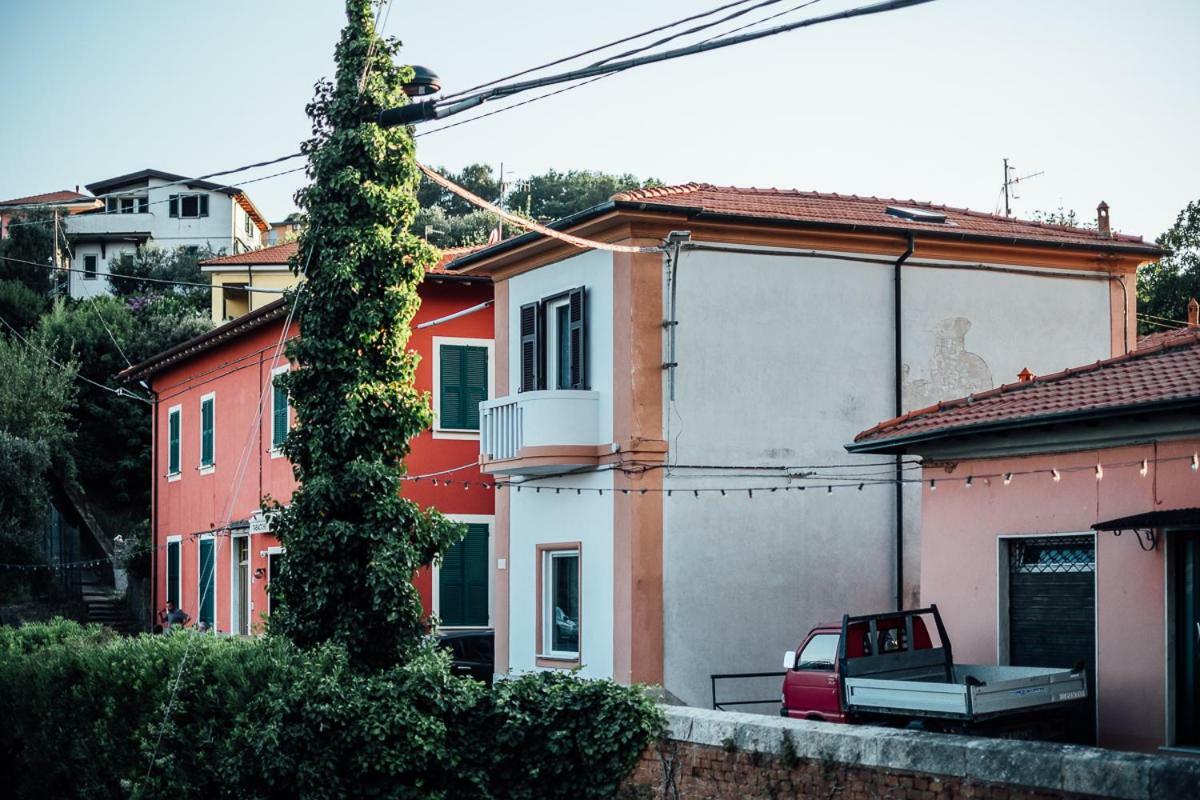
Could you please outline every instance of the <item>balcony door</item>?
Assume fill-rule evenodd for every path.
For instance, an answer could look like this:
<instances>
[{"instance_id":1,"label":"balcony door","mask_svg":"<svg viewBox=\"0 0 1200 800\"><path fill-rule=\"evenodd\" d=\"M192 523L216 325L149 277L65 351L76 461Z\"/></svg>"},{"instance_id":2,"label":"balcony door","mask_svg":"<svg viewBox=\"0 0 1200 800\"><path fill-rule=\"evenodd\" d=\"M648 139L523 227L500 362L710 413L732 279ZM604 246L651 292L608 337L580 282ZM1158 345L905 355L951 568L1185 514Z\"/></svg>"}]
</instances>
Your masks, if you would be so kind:
<instances>
[{"instance_id":1,"label":"balcony door","mask_svg":"<svg viewBox=\"0 0 1200 800\"><path fill-rule=\"evenodd\" d=\"M1174 648L1174 701L1172 710L1174 715L1175 744L1182 747L1200 747L1200 531L1174 531L1170 533L1169 548L1173 582L1172 599L1174 607L1173 633L1169 645Z\"/></svg>"}]
</instances>

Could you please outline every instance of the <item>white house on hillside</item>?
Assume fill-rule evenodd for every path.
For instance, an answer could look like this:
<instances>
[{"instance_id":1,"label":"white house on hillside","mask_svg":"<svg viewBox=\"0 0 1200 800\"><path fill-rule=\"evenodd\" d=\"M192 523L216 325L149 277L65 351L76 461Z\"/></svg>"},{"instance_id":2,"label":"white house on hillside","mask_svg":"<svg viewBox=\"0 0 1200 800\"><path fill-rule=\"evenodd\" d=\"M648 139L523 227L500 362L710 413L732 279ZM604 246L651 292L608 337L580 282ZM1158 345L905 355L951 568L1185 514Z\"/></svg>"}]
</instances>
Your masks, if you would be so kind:
<instances>
[{"instance_id":1,"label":"white house on hillside","mask_svg":"<svg viewBox=\"0 0 1200 800\"><path fill-rule=\"evenodd\" d=\"M268 223L247 195L238 188L150 169L88 184L86 188L104 203L103 209L71 217L65 226L72 249L74 270L70 280L70 295L77 298L106 293L110 290L106 278L117 259L145 245L151 245L167 250L183 247L200 249L209 248L218 253L233 254L247 252L261 247Z\"/></svg>"}]
</instances>

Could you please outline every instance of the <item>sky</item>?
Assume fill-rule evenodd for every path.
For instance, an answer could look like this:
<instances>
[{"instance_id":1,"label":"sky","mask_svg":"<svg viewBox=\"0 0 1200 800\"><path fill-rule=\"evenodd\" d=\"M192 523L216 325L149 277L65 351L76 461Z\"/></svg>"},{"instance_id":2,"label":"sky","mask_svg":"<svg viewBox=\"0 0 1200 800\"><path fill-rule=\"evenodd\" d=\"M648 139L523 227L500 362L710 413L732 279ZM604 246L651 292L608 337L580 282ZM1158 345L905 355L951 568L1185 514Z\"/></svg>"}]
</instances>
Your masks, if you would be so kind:
<instances>
[{"instance_id":1,"label":"sky","mask_svg":"<svg viewBox=\"0 0 1200 800\"><path fill-rule=\"evenodd\" d=\"M1101 199L1110 205L1114 229L1153 238L1168 228L1186 203L1200 198L1200 3L1195 0L938 0L916 8L817 26L737 47L641 68L536 103L417 140L420 160L453 169L480 161L504 168L510 180L555 168L628 172L674 184L692 181L916 199L992 212L999 207L1005 156L1020 175L1044 173L1018 185L1012 211L1020 217L1064 207L1091 221ZM207 0L203 2L49 0L5 5L0 33L0 196L8 198L81 185L148 167L190 176L292 153L310 132L305 110L314 82L333 71L332 53L343 19L340 0ZM453 91L722 4L721 0L609 0L605 3L454 0L392 0L385 32L404 41L401 60L431 67ZM299 173L249 184L246 191L271 220L285 217L303 177ZM869 0L823 0L776 23L863 4ZM800 0L783 0L724 28L795 6ZM243 180L282 170L279 166L246 173Z\"/></svg>"}]
</instances>

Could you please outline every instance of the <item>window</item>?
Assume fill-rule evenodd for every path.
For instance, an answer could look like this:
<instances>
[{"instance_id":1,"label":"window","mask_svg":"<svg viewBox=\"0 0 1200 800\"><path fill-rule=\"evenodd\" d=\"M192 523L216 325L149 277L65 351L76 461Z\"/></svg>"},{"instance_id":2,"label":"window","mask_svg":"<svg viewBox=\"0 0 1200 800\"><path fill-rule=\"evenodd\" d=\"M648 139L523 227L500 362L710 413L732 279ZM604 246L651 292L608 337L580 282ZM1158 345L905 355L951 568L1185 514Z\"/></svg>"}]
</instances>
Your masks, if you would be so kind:
<instances>
[{"instance_id":1,"label":"window","mask_svg":"<svg viewBox=\"0 0 1200 800\"><path fill-rule=\"evenodd\" d=\"M209 213L209 196L205 194L177 194L169 196L169 216L175 218L190 218L207 217Z\"/></svg>"},{"instance_id":2,"label":"window","mask_svg":"<svg viewBox=\"0 0 1200 800\"><path fill-rule=\"evenodd\" d=\"M460 344L438 344L438 389L437 428L443 430L478 431L480 426L479 417L479 404L489 398L489 347Z\"/></svg>"},{"instance_id":3,"label":"window","mask_svg":"<svg viewBox=\"0 0 1200 800\"><path fill-rule=\"evenodd\" d=\"M442 626L486 626L489 622L489 526L483 523L467 524L467 535L444 554L438 572L438 613Z\"/></svg>"},{"instance_id":4,"label":"window","mask_svg":"<svg viewBox=\"0 0 1200 800\"><path fill-rule=\"evenodd\" d=\"M265 588L267 596L267 603L268 615L273 614L277 602L272 593L272 589L278 576L281 565L282 556L283 552L281 547L275 546L268 548L267 553L268 564L267 569L267 584Z\"/></svg>"},{"instance_id":5,"label":"window","mask_svg":"<svg viewBox=\"0 0 1200 800\"><path fill-rule=\"evenodd\" d=\"M816 634L803 649L797 660L795 670L809 670L830 671L834 669L836 661L840 634Z\"/></svg>"},{"instance_id":6,"label":"window","mask_svg":"<svg viewBox=\"0 0 1200 800\"><path fill-rule=\"evenodd\" d=\"M168 477L179 478L181 471L181 406L175 406L168 411Z\"/></svg>"},{"instance_id":7,"label":"window","mask_svg":"<svg viewBox=\"0 0 1200 800\"><path fill-rule=\"evenodd\" d=\"M580 553L579 549L547 549L542 552L541 577L541 644L544 656L554 659L578 660L580 651Z\"/></svg>"},{"instance_id":8,"label":"window","mask_svg":"<svg viewBox=\"0 0 1200 800\"><path fill-rule=\"evenodd\" d=\"M244 214L244 231L247 236L253 238L253 232L255 229L251 216L248 214Z\"/></svg>"},{"instance_id":9,"label":"window","mask_svg":"<svg viewBox=\"0 0 1200 800\"><path fill-rule=\"evenodd\" d=\"M167 556L166 577L166 602L174 604L176 608L180 608L181 566L181 536L172 536L168 537L166 552Z\"/></svg>"},{"instance_id":10,"label":"window","mask_svg":"<svg viewBox=\"0 0 1200 800\"><path fill-rule=\"evenodd\" d=\"M288 366L283 366L273 370L273 378L271 446L273 454L277 454L285 441L289 428L289 403L286 388L281 384L280 377L288 372Z\"/></svg>"},{"instance_id":11,"label":"window","mask_svg":"<svg viewBox=\"0 0 1200 800\"><path fill-rule=\"evenodd\" d=\"M94 280L97 276L97 255L84 255L84 274L83 276L85 280Z\"/></svg>"},{"instance_id":12,"label":"window","mask_svg":"<svg viewBox=\"0 0 1200 800\"><path fill-rule=\"evenodd\" d=\"M521 374L520 391L532 391L542 389L586 389L588 384L586 357L586 289L581 287L532 303L523 305L520 310L520 354Z\"/></svg>"},{"instance_id":13,"label":"window","mask_svg":"<svg viewBox=\"0 0 1200 800\"><path fill-rule=\"evenodd\" d=\"M200 406L201 428L200 453L200 467L202 471L211 470L215 464L215 394L209 394L202 397Z\"/></svg>"},{"instance_id":14,"label":"window","mask_svg":"<svg viewBox=\"0 0 1200 800\"><path fill-rule=\"evenodd\" d=\"M119 198L110 196L105 198L105 213L112 214L119 212Z\"/></svg>"},{"instance_id":15,"label":"window","mask_svg":"<svg viewBox=\"0 0 1200 800\"><path fill-rule=\"evenodd\" d=\"M121 213L119 214L148 213L148 196L136 196L131 195L118 197L110 196L105 198L105 212L109 214Z\"/></svg>"},{"instance_id":16,"label":"window","mask_svg":"<svg viewBox=\"0 0 1200 800\"><path fill-rule=\"evenodd\" d=\"M198 580L198 605L197 622L203 621L211 631L216 618L215 611L216 578L215 571L215 539L211 536L199 539Z\"/></svg>"}]
</instances>

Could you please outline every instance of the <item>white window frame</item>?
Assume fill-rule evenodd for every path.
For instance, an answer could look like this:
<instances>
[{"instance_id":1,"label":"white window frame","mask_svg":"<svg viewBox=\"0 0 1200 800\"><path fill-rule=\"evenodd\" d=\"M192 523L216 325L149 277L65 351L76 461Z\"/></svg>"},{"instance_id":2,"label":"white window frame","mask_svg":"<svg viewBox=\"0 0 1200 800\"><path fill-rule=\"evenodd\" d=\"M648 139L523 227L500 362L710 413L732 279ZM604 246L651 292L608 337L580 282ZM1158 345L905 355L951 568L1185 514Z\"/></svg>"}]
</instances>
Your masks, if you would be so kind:
<instances>
[{"instance_id":1,"label":"white window frame","mask_svg":"<svg viewBox=\"0 0 1200 800\"><path fill-rule=\"evenodd\" d=\"M282 556L285 552L285 548L279 545L268 546L265 550L260 551L260 556L267 560L265 565L266 573L265 581L266 585L266 605L265 616L269 619L271 615L272 605L270 595L270 572L271 558Z\"/></svg>"},{"instance_id":2,"label":"white window frame","mask_svg":"<svg viewBox=\"0 0 1200 800\"><path fill-rule=\"evenodd\" d=\"M198 470L201 475L207 475L215 472L216 464L216 447L217 443L216 430L216 414L215 391L200 396L199 427L199 433ZM213 441L212 454L213 460L211 464L204 464L202 460L203 456L204 433L203 428L203 408L205 401L212 401L212 437Z\"/></svg>"},{"instance_id":3,"label":"white window frame","mask_svg":"<svg viewBox=\"0 0 1200 800\"><path fill-rule=\"evenodd\" d=\"M177 204L176 209L177 213L175 218L180 219L202 219L208 217L211 213L211 207L209 213L201 213L202 205L200 198L208 194L204 192L186 192L176 194ZM183 212L183 203L185 198L190 198L192 197L196 198L197 212L195 215L185 215ZM207 204L211 206L211 196Z\"/></svg>"},{"instance_id":4,"label":"white window frame","mask_svg":"<svg viewBox=\"0 0 1200 800\"><path fill-rule=\"evenodd\" d=\"M270 436L269 440L270 446L270 458L275 459L284 457L282 450L274 445L275 435L274 427L275 423L275 380L278 375L290 372L290 364L285 364L272 369L270 379L271 399ZM287 426L289 433L292 426L292 409L289 397L287 401Z\"/></svg>"},{"instance_id":5,"label":"white window frame","mask_svg":"<svg viewBox=\"0 0 1200 800\"><path fill-rule=\"evenodd\" d=\"M568 307L569 317L569 293L544 302L543 316L546 333L545 350L546 376L545 384L548 390L559 391L558 382L558 355L561 345L560 336L564 333L558 330L558 310L563 307ZM568 328L565 333L569 338L569 321Z\"/></svg>"},{"instance_id":6,"label":"white window frame","mask_svg":"<svg viewBox=\"0 0 1200 800\"><path fill-rule=\"evenodd\" d=\"M580 595L579 600L580 612L577 624L582 630L582 560L580 547L557 549L547 549L540 552L543 559L542 570L542 585L539 589L541 596L540 601L542 605L542 653L537 654L540 658L563 661L580 661L582 642L577 633L577 649L573 651L560 651L553 649L553 559L572 556L576 558L579 573L578 580Z\"/></svg>"},{"instance_id":7,"label":"white window frame","mask_svg":"<svg viewBox=\"0 0 1200 800\"><path fill-rule=\"evenodd\" d=\"M439 626L439 630L481 630L491 628L494 622L495 548L495 515L478 515L444 514L445 518L453 522L469 524L485 524L488 528L488 612L487 623L482 626ZM440 560L431 565L431 614L440 617Z\"/></svg>"},{"instance_id":8,"label":"white window frame","mask_svg":"<svg viewBox=\"0 0 1200 800\"><path fill-rule=\"evenodd\" d=\"M481 347L487 348L488 400L495 399L495 374L494 339L433 336L432 341L433 352L432 375L434 424L431 432L433 438L449 440L478 440L480 436L479 431L469 431L458 429L445 429L441 427L440 378L441 371L440 358L442 345Z\"/></svg>"},{"instance_id":9,"label":"white window frame","mask_svg":"<svg viewBox=\"0 0 1200 800\"><path fill-rule=\"evenodd\" d=\"M179 601L179 605L177 607L181 608L183 600L182 593L183 553L183 539L182 535L168 535L166 539L167 551L166 549L167 560L164 566L164 594L163 599L164 607L170 595L169 587L168 583L170 579L169 568L169 558L170 546L174 544L178 546L179 560L179 567L176 579L175 594Z\"/></svg>"},{"instance_id":10,"label":"white window frame","mask_svg":"<svg viewBox=\"0 0 1200 800\"><path fill-rule=\"evenodd\" d=\"M168 408L166 438L167 446L167 456L166 473L168 482L175 482L181 480L182 475L183 463L182 455L183 451L183 434L182 405L175 405ZM178 415L179 419L179 437L178 441L179 453L176 461L179 466L179 471L172 473L170 469L171 459L170 446L171 448L170 435L170 419L172 415Z\"/></svg>"}]
</instances>

